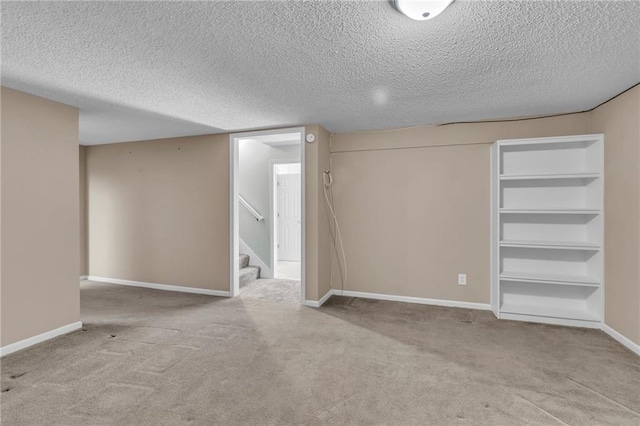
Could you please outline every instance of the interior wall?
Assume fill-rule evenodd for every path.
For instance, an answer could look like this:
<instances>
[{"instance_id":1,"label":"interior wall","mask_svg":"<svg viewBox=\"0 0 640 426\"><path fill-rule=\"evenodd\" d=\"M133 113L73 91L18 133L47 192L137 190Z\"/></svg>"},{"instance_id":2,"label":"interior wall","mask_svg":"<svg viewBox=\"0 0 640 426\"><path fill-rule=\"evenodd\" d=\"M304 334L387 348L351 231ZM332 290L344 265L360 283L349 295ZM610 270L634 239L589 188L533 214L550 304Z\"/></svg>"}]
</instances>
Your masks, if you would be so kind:
<instances>
[{"instance_id":1,"label":"interior wall","mask_svg":"<svg viewBox=\"0 0 640 426\"><path fill-rule=\"evenodd\" d=\"M305 246L306 255L305 270L305 300L316 301L323 297L330 290L331 246L330 223L324 200L322 174L324 170L329 170L330 166L329 161L329 133L320 125L307 126L305 130L306 134L313 134L316 138L314 143L305 143L305 201L306 219Z\"/></svg>"},{"instance_id":2,"label":"interior wall","mask_svg":"<svg viewBox=\"0 0 640 426\"><path fill-rule=\"evenodd\" d=\"M79 275L84 276L88 275L87 236L87 196L86 173L86 146L79 146L79 215L80 219L79 224L79 232L80 236L79 241L80 248L79 253L80 254L79 259L80 266Z\"/></svg>"},{"instance_id":3,"label":"interior wall","mask_svg":"<svg viewBox=\"0 0 640 426\"><path fill-rule=\"evenodd\" d=\"M640 345L640 171L640 85L628 91L592 111L590 133L604 133L605 187L605 323L634 342Z\"/></svg>"},{"instance_id":4,"label":"interior wall","mask_svg":"<svg viewBox=\"0 0 640 426\"><path fill-rule=\"evenodd\" d=\"M92 146L86 147L88 206L88 275L137 281L228 291L229 198L229 134ZM306 190L306 300L318 300L319 288L323 296L329 289L330 247L329 222L321 204L322 184L317 171L329 169L329 133L318 126L307 126L306 131L316 134L316 144L306 144L305 168Z\"/></svg>"},{"instance_id":5,"label":"interior wall","mask_svg":"<svg viewBox=\"0 0 640 426\"><path fill-rule=\"evenodd\" d=\"M2 195L1 218L1 286L0 290L1 318L0 346L4 346L80 321L78 276L79 264L79 223L78 109L17 91L1 87L2 116L1 121L1 191Z\"/></svg>"},{"instance_id":6,"label":"interior wall","mask_svg":"<svg viewBox=\"0 0 640 426\"><path fill-rule=\"evenodd\" d=\"M336 209L347 258L348 274L345 290L393 295L490 304L490 145L498 139L556 136L582 134L589 132L588 112L557 117L504 122L475 123L401 129L394 131L333 134L332 139L334 186ZM457 273L467 273L467 286L458 286ZM334 278L334 288L340 288L340 280Z\"/></svg>"},{"instance_id":7,"label":"interior wall","mask_svg":"<svg viewBox=\"0 0 640 426\"><path fill-rule=\"evenodd\" d=\"M89 275L136 281L225 291L229 290L229 167L228 134L199 136L93 146L87 147L87 158L89 253Z\"/></svg>"},{"instance_id":8,"label":"interior wall","mask_svg":"<svg viewBox=\"0 0 640 426\"><path fill-rule=\"evenodd\" d=\"M301 149L300 144L285 146L272 146L250 139L244 139L239 142L239 194L264 217L263 221L258 222L246 208L239 206L239 236L261 259L266 265L270 264L271 251L270 232L271 211L270 207L269 186L270 162L274 160L290 160L301 161Z\"/></svg>"},{"instance_id":9,"label":"interior wall","mask_svg":"<svg viewBox=\"0 0 640 426\"><path fill-rule=\"evenodd\" d=\"M317 281L318 297L321 298L331 290L331 269L332 265L331 258L333 254L332 238L331 236L334 231L334 225L330 211L326 203L323 190L324 185L323 176L323 172L331 170L330 157L330 133L321 126L317 126L316 134L318 150L318 181L317 186L318 190L317 194L318 202L318 242L317 246L318 256L318 270ZM334 274L340 273L334 267ZM330 191L326 194L330 197Z\"/></svg>"}]
</instances>

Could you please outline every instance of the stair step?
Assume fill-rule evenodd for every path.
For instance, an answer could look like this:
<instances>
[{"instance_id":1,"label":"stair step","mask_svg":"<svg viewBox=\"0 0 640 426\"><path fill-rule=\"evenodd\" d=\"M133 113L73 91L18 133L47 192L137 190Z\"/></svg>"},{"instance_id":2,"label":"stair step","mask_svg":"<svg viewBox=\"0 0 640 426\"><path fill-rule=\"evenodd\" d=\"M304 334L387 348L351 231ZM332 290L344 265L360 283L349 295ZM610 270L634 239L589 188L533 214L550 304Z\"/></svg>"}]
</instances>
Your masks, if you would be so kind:
<instances>
[{"instance_id":1,"label":"stair step","mask_svg":"<svg viewBox=\"0 0 640 426\"><path fill-rule=\"evenodd\" d=\"M246 286L252 282L256 281L260 276L260 267L256 266L247 266L240 269L239 274L239 283L240 287Z\"/></svg>"},{"instance_id":2,"label":"stair step","mask_svg":"<svg viewBox=\"0 0 640 426\"><path fill-rule=\"evenodd\" d=\"M250 258L249 255L244 254L240 254L239 257L239 269L242 269L247 267L248 265L249 267L249 262Z\"/></svg>"}]
</instances>

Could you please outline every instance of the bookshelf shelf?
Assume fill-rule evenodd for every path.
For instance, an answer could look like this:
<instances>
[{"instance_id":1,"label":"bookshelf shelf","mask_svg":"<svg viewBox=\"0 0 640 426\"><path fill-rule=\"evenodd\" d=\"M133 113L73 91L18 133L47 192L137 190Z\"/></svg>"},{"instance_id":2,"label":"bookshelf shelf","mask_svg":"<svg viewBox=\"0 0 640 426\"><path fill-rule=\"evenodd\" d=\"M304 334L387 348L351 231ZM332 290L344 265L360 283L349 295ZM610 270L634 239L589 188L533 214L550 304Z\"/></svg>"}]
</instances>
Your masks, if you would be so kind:
<instances>
[{"instance_id":1,"label":"bookshelf shelf","mask_svg":"<svg viewBox=\"0 0 640 426\"><path fill-rule=\"evenodd\" d=\"M492 148L492 309L498 318L592 327L600 327L602 320L603 290L602 270L603 140L602 134L564 137L497 141Z\"/></svg>"}]
</instances>

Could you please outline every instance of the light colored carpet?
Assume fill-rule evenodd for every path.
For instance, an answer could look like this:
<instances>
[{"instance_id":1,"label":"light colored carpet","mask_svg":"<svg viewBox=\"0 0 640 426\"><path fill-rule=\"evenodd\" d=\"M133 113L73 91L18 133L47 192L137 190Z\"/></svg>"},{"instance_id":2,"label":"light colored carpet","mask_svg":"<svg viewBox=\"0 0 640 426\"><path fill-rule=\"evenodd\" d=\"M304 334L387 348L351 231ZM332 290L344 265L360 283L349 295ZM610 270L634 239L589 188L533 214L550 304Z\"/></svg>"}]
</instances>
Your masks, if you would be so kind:
<instances>
[{"instance_id":1,"label":"light colored carpet","mask_svg":"<svg viewBox=\"0 0 640 426\"><path fill-rule=\"evenodd\" d=\"M640 421L640 359L599 331L530 324L496 320L487 312L335 297L318 310L296 304L243 297L232 299L85 282L81 286L83 330L2 358L2 423L8 425L161 425L262 424L531 425L638 425Z\"/></svg>"},{"instance_id":2,"label":"light colored carpet","mask_svg":"<svg viewBox=\"0 0 640 426\"><path fill-rule=\"evenodd\" d=\"M301 262L289 261L278 261L278 265L277 270L278 274L278 278L286 279L299 280L301 279Z\"/></svg>"},{"instance_id":3,"label":"light colored carpet","mask_svg":"<svg viewBox=\"0 0 640 426\"><path fill-rule=\"evenodd\" d=\"M243 286L240 290L240 294L242 298L250 298L277 301L300 302L301 285L300 281L280 279L258 279Z\"/></svg>"}]
</instances>

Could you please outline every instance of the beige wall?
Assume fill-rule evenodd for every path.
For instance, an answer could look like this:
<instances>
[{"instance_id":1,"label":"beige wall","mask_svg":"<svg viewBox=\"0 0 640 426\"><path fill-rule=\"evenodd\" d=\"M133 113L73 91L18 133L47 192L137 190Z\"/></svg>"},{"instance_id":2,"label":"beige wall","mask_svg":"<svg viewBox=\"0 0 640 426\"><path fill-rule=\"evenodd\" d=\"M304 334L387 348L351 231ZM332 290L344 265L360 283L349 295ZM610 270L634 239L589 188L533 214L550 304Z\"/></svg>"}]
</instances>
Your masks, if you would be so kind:
<instances>
[{"instance_id":1,"label":"beige wall","mask_svg":"<svg viewBox=\"0 0 640 426\"><path fill-rule=\"evenodd\" d=\"M80 224L79 228L80 236L79 242L80 246L80 255L79 259L80 265L79 275L81 276L88 275L88 263L87 232L87 196L86 173L86 147L80 145L79 150L79 180Z\"/></svg>"},{"instance_id":2,"label":"beige wall","mask_svg":"<svg viewBox=\"0 0 640 426\"><path fill-rule=\"evenodd\" d=\"M228 290L229 239L228 176L228 135L208 135L87 147L87 161L89 252L89 274L103 277L216 290Z\"/></svg>"},{"instance_id":3,"label":"beige wall","mask_svg":"<svg viewBox=\"0 0 640 426\"><path fill-rule=\"evenodd\" d=\"M330 134L323 127L319 126L316 134L318 147L318 195L318 243L317 247L318 253L318 265L319 265L317 289L318 289L318 297L321 298L331 290L331 283L330 279L331 269L332 244L331 233L333 230L333 223L330 212L326 204L323 189L323 172L330 169Z\"/></svg>"},{"instance_id":4,"label":"beige wall","mask_svg":"<svg viewBox=\"0 0 640 426\"><path fill-rule=\"evenodd\" d=\"M640 85L632 89L591 112L591 123L590 132L595 133L604 133L605 139L605 307L605 323L633 341L640 344L640 107Z\"/></svg>"},{"instance_id":5,"label":"beige wall","mask_svg":"<svg viewBox=\"0 0 640 426\"><path fill-rule=\"evenodd\" d=\"M635 88L592 112L549 118L425 127L375 133L328 134L321 126L306 126L306 131L317 136L315 144L306 144L306 300L317 300L329 290L331 255L330 222L322 190L322 171L329 169L329 144L334 148L333 167L336 208L343 234L349 269L348 290L489 304L489 201L490 145L500 139L605 133L606 213L606 323L636 342L640 342L640 211L639 87ZM91 275L226 290L228 286L227 234L228 224L228 135L219 135L92 147L88 148L88 188L110 188L112 196L89 197L89 211ZM468 273L468 286L457 286L458 273ZM341 288L338 272L334 269L334 288ZM176 149L188 141L190 149L182 152ZM120 229L112 236L107 229ZM200 206L193 211L185 206Z\"/></svg>"},{"instance_id":6,"label":"beige wall","mask_svg":"<svg viewBox=\"0 0 640 426\"><path fill-rule=\"evenodd\" d=\"M223 134L86 147L86 158L88 197L88 275L129 280L228 291L228 209L228 134ZM319 286L322 297L329 289L329 223L323 207L322 183L318 173L329 168L329 133L319 126L307 126L307 131L316 134L316 144L306 144L306 206L308 214L306 221L306 300L318 300Z\"/></svg>"},{"instance_id":7,"label":"beige wall","mask_svg":"<svg viewBox=\"0 0 640 426\"><path fill-rule=\"evenodd\" d=\"M632 89L591 112L548 118L505 122L460 124L370 133L333 134L332 138L336 207L343 234L349 270L347 290L472 302L489 303L489 201L490 144L499 139L554 136L591 133L605 133L605 323L636 343L640 343L640 163L640 85ZM468 273L468 286L457 286L457 272Z\"/></svg>"},{"instance_id":8,"label":"beige wall","mask_svg":"<svg viewBox=\"0 0 640 426\"><path fill-rule=\"evenodd\" d=\"M0 304L2 321L0 344L4 346L75 322L80 321L78 277L79 264L78 133L78 109L2 87L1 176L2 210L1 217L2 239Z\"/></svg>"},{"instance_id":9,"label":"beige wall","mask_svg":"<svg viewBox=\"0 0 640 426\"><path fill-rule=\"evenodd\" d=\"M344 242L348 269L346 290L490 304L490 145L498 139L568 135L588 133L588 114L573 114L560 117L507 122L460 124L371 133L334 134L332 138L335 203ZM457 286L457 273L467 273L468 286ZM334 288L339 288L341 282L334 279Z\"/></svg>"},{"instance_id":10,"label":"beige wall","mask_svg":"<svg viewBox=\"0 0 640 426\"><path fill-rule=\"evenodd\" d=\"M322 174L324 170L329 170L329 133L320 125L307 126L305 130L307 134L312 133L316 138L315 143L305 143L305 174L306 182L305 186L306 232L306 241L305 248L306 252L305 273L306 286L305 291L306 300L320 300L330 289L330 263L331 247L329 221L324 200Z\"/></svg>"}]
</instances>

